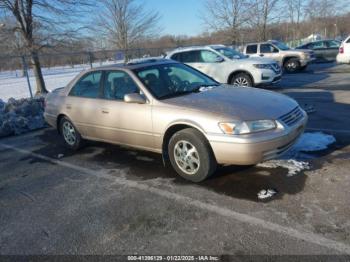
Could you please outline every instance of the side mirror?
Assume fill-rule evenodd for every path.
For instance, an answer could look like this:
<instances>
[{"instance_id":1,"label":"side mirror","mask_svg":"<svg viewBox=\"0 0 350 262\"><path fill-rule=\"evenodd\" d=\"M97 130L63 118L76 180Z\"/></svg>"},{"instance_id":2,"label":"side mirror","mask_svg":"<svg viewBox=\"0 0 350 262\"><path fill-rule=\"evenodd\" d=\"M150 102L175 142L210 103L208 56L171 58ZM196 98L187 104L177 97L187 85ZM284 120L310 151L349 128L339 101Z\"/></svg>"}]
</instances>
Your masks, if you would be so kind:
<instances>
[{"instance_id":1,"label":"side mirror","mask_svg":"<svg viewBox=\"0 0 350 262\"><path fill-rule=\"evenodd\" d=\"M124 102L129 103L145 104L146 103L146 99L141 95L138 93L133 93L129 94L126 94L124 97Z\"/></svg>"},{"instance_id":2,"label":"side mirror","mask_svg":"<svg viewBox=\"0 0 350 262\"><path fill-rule=\"evenodd\" d=\"M215 59L216 64L217 63L220 63L225 61L225 59L219 56L218 55Z\"/></svg>"}]
</instances>

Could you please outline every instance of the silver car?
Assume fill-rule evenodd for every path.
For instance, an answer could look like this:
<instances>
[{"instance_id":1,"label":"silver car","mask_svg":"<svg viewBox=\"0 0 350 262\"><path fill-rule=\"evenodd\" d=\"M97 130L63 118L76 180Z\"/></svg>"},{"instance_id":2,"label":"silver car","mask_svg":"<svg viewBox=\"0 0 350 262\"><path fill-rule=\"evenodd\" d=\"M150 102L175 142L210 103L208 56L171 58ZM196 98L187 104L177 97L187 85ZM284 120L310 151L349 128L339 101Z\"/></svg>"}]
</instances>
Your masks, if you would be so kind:
<instances>
[{"instance_id":1,"label":"silver car","mask_svg":"<svg viewBox=\"0 0 350 262\"><path fill-rule=\"evenodd\" d=\"M218 164L225 165L251 165L280 156L292 146L304 130L307 120L307 115L293 99L278 93L251 88L245 88L222 85L200 72L188 66L171 60L161 59L152 59L125 64L96 68L83 72L64 88L52 92L46 97L45 117L48 123L59 131L68 147L78 149L85 140L102 141L136 148L162 154L165 163L170 163L179 175L194 182L202 181L214 173Z\"/></svg>"}]
</instances>

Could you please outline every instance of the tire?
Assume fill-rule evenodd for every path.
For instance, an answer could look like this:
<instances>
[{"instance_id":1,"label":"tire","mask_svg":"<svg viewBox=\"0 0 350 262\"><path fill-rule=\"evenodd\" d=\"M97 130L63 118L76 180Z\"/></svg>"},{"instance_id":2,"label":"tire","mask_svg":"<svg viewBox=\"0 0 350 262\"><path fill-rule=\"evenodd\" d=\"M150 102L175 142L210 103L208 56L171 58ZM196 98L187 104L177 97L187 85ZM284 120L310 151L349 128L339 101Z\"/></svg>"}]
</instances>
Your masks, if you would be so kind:
<instances>
[{"instance_id":1,"label":"tire","mask_svg":"<svg viewBox=\"0 0 350 262\"><path fill-rule=\"evenodd\" d=\"M250 76L246 73L239 73L235 75L234 75L232 79L230 84L236 86L251 87L253 86L253 82Z\"/></svg>"},{"instance_id":2,"label":"tire","mask_svg":"<svg viewBox=\"0 0 350 262\"><path fill-rule=\"evenodd\" d=\"M62 117L59 123L59 130L67 147L73 150L77 150L81 148L84 142L80 134L76 128L70 120L66 117Z\"/></svg>"},{"instance_id":3,"label":"tire","mask_svg":"<svg viewBox=\"0 0 350 262\"><path fill-rule=\"evenodd\" d=\"M300 63L298 59L296 58L292 58L288 59L288 60L284 62L284 68L286 72L290 73L294 73L300 70Z\"/></svg>"},{"instance_id":4,"label":"tire","mask_svg":"<svg viewBox=\"0 0 350 262\"><path fill-rule=\"evenodd\" d=\"M181 176L185 179L194 182L200 182L208 178L215 172L217 165L216 161L211 148L208 142L204 136L197 130L192 128L188 128L180 131L174 134L171 138L168 145L168 151L171 164L175 171Z\"/></svg>"}]
</instances>

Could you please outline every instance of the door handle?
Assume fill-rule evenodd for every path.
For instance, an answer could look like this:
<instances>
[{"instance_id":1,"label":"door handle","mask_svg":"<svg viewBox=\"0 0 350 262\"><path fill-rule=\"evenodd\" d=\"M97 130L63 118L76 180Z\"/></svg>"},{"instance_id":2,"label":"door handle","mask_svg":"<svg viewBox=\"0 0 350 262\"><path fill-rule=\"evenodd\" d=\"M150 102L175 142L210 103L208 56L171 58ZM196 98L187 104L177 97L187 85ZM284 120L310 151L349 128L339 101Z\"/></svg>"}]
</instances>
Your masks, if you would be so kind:
<instances>
[{"instance_id":1,"label":"door handle","mask_svg":"<svg viewBox=\"0 0 350 262\"><path fill-rule=\"evenodd\" d=\"M109 110L104 108L102 110L103 115L104 114L108 114L109 112Z\"/></svg>"},{"instance_id":2,"label":"door handle","mask_svg":"<svg viewBox=\"0 0 350 262\"><path fill-rule=\"evenodd\" d=\"M68 109L68 110L72 108L71 104L66 104L66 109Z\"/></svg>"},{"instance_id":3,"label":"door handle","mask_svg":"<svg viewBox=\"0 0 350 262\"><path fill-rule=\"evenodd\" d=\"M262 57L265 55L263 54L258 55L261 57Z\"/></svg>"}]
</instances>

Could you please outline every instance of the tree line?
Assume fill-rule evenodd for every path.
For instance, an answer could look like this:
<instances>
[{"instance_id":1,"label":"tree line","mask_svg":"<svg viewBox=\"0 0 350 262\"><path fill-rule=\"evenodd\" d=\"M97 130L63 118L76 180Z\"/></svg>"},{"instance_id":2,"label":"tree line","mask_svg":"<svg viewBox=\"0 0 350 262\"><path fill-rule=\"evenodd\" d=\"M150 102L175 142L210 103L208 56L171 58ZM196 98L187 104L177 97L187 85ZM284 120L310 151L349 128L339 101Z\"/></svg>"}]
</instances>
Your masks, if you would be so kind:
<instances>
[{"instance_id":1,"label":"tree line","mask_svg":"<svg viewBox=\"0 0 350 262\"><path fill-rule=\"evenodd\" d=\"M313 33L319 33L328 38L343 37L350 33L350 0L335 1L331 0L204 0L200 15L203 25L203 33L191 37L185 36L162 35L161 15L158 11L147 9L147 1L129 0L0 0L0 55L26 55L30 57L30 63L36 79L37 93L43 93L47 92L41 69L41 57L46 53L83 52L81 51L115 49L126 50L136 48L173 47L196 44L206 44L223 43L233 45L238 45L248 42L275 39L289 42L303 38ZM66 63L75 63L75 59L71 58Z\"/></svg>"}]
</instances>

